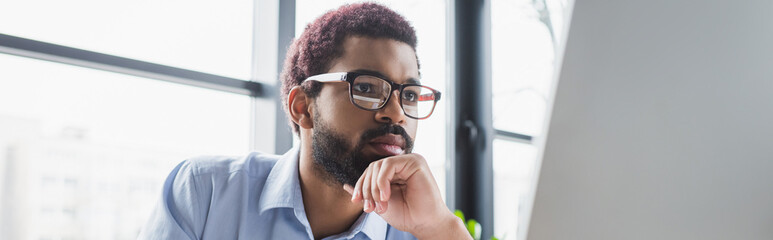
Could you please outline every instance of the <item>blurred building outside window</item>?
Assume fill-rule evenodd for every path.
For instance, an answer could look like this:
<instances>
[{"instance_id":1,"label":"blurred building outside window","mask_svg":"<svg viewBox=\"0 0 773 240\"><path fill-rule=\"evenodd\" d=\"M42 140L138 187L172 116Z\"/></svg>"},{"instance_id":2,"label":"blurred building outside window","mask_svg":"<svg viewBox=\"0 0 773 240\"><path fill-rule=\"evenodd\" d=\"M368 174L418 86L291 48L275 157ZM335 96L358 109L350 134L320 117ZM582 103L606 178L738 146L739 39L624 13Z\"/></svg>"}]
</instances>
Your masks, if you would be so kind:
<instances>
[{"instance_id":1,"label":"blurred building outside window","mask_svg":"<svg viewBox=\"0 0 773 240\"><path fill-rule=\"evenodd\" d=\"M0 197L0 239L135 239L159 198L163 181L174 166L186 158L198 155L245 155L255 147L250 144L252 107L272 104L273 100L259 98L81 67L0 53ZM253 55L253 0L213 1L204 0L126 1L77 0L73 1L30 0L0 1L0 34L13 36L195 71L246 80L251 78ZM276 126L256 126L271 129ZM258 149L269 152L274 149Z\"/></svg>"}]
</instances>

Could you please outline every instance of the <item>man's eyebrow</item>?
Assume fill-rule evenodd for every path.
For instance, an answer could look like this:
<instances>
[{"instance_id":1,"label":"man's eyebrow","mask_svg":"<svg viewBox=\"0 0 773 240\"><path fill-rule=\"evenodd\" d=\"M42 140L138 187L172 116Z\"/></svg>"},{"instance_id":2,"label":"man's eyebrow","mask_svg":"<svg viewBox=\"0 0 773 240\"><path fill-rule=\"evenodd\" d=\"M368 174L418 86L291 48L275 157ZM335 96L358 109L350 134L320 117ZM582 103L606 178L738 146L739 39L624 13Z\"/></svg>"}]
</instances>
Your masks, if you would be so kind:
<instances>
[{"instance_id":1,"label":"man's eyebrow","mask_svg":"<svg viewBox=\"0 0 773 240\"><path fill-rule=\"evenodd\" d=\"M358 69L351 72L353 72L370 75L394 82L394 80L388 78L382 73L378 71L366 69ZM410 79L406 80L405 84L421 84L420 81L414 78L408 78Z\"/></svg>"},{"instance_id":2,"label":"man's eyebrow","mask_svg":"<svg viewBox=\"0 0 773 240\"><path fill-rule=\"evenodd\" d=\"M408 81L407 79L405 84L414 84L421 85L421 82L418 80L414 78L409 78Z\"/></svg>"},{"instance_id":3,"label":"man's eyebrow","mask_svg":"<svg viewBox=\"0 0 773 240\"><path fill-rule=\"evenodd\" d=\"M384 79L390 80L392 79L387 78L384 74L378 71L365 69L358 69L351 72L354 72L369 75L370 75Z\"/></svg>"}]
</instances>

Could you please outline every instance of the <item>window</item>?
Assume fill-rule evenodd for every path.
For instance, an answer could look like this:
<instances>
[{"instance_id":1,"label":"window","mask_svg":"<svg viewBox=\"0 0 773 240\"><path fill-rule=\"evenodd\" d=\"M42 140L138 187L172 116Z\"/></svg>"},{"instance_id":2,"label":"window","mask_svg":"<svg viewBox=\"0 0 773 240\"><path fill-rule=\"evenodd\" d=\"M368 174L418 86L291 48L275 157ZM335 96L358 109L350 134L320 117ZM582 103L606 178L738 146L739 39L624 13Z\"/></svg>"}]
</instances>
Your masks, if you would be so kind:
<instances>
[{"instance_id":1,"label":"window","mask_svg":"<svg viewBox=\"0 0 773 240\"><path fill-rule=\"evenodd\" d=\"M534 176L537 166L538 149L535 139L542 137L556 65L556 48L562 39L564 24L564 10L569 3L567 0L518 0L514 1L494 0L491 5L492 61L492 84L493 124L497 133L493 145L494 193L494 232L495 236L511 239L521 238L522 224L528 221L523 210L529 207L526 200L531 198Z\"/></svg>"},{"instance_id":2,"label":"window","mask_svg":"<svg viewBox=\"0 0 773 240\"><path fill-rule=\"evenodd\" d=\"M408 1L377 1L402 15L411 23L416 31L418 41L417 46L417 54L421 65L422 83L446 94L446 21L445 17L446 1L438 0L410 0ZM416 153L422 154L428 162L445 201L446 151L446 135L447 103L442 99L438 103L432 116L428 119L419 121L414 151ZM321 1L305 0L298 0L296 4L296 36L300 35L305 27L312 21L323 14L346 3L353 3L362 1L330 0Z\"/></svg>"},{"instance_id":3,"label":"window","mask_svg":"<svg viewBox=\"0 0 773 240\"><path fill-rule=\"evenodd\" d=\"M65 1L44 0L0 1L0 33L77 48L192 70L211 73L241 79L249 79L250 73L252 38L252 0L209 1L205 0L125 1L75 0Z\"/></svg>"},{"instance_id":4,"label":"window","mask_svg":"<svg viewBox=\"0 0 773 240\"><path fill-rule=\"evenodd\" d=\"M275 128L287 126L274 120L276 100L263 95L275 81L276 55L266 54L256 55L254 42L266 43L278 33L265 30L253 37L254 28L264 23L262 19L252 19L265 11L276 14L272 7L256 8L252 0L210 1L144 1L108 2L89 0L68 1L34 0L0 2L0 161L0 239L135 239L159 198L163 181L173 167L186 158L204 154L243 155L254 150L272 153Z\"/></svg>"},{"instance_id":5,"label":"window","mask_svg":"<svg viewBox=\"0 0 773 240\"><path fill-rule=\"evenodd\" d=\"M530 195L530 188L533 172L536 166L537 148L531 144L502 139L496 139L493 141L494 173L494 191L495 221L494 226L495 232L495 236L502 237L508 237L505 239L515 239L520 222L529 220L524 218L522 208L527 207L524 203Z\"/></svg>"},{"instance_id":6,"label":"window","mask_svg":"<svg viewBox=\"0 0 773 240\"><path fill-rule=\"evenodd\" d=\"M0 192L3 196L0 206L0 217L5 228L0 236L4 239L68 239L134 239L159 196L161 184L170 170L178 163L186 158L203 154L220 154L243 155L249 151L249 119L250 97L171 83L32 59L0 54L0 66L7 66L0 74L0 163Z\"/></svg>"}]
</instances>

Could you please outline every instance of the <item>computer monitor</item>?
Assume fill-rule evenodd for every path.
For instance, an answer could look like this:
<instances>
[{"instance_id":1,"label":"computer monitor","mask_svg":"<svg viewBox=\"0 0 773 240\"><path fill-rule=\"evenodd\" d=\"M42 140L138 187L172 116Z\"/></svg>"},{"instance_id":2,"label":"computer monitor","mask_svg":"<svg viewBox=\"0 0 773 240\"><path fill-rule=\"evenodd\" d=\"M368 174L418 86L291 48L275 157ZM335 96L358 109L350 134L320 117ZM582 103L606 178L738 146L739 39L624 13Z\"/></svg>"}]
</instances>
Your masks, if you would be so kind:
<instances>
[{"instance_id":1,"label":"computer monitor","mask_svg":"<svg viewBox=\"0 0 773 240\"><path fill-rule=\"evenodd\" d=\"M773 239L773 14L773 1L754 0L750 1L694 0L680 1L648 0L578 0L574 6L561 68L555 92L533 206L525 235L530 240L577 239L609 240L614 239L680 240L689 239Z\"/></svg>"}]
</instances>

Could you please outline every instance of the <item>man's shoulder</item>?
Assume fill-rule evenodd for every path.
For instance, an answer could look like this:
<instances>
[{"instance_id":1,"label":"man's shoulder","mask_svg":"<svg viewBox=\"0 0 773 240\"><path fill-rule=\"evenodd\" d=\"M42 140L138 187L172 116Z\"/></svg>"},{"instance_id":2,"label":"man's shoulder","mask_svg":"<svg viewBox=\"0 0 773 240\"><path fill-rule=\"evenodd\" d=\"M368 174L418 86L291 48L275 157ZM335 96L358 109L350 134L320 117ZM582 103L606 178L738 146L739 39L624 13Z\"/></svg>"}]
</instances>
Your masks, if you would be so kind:
<instances>
[{"instance_id":1,"label":"man's shoulder","mask_svg":"<svg viewBox=\"0 0 773 240\"><path fill-rule=\"evenodd\" d=\"M193 176L219 176L237 174L243 174L250 177L266 177L281 156L258 152L254 152L244 156L224 156L208 155L193 157L185 160L182 164L184 170L189 174Z\"/></svg>"},{"instance_id":2,"label":"man's shoulder","mask_svg":"<svg viewBox=\"0 0 773 240\"><path fill-rule=\"evenodd\" d=\"M258 199L267 177L280 157L273 155L256 152L241 157L227 156L201 156L189 158L181 162L169 175L164 183L162 199L153 214L150 221L143 231L143 237L151 239L200 239L236 239L241 229L249 225L241 223L243 214L256 213L257 203L254 199ZM206 224L209 222L218 224Z\"/></svg>"}]
</instances>

